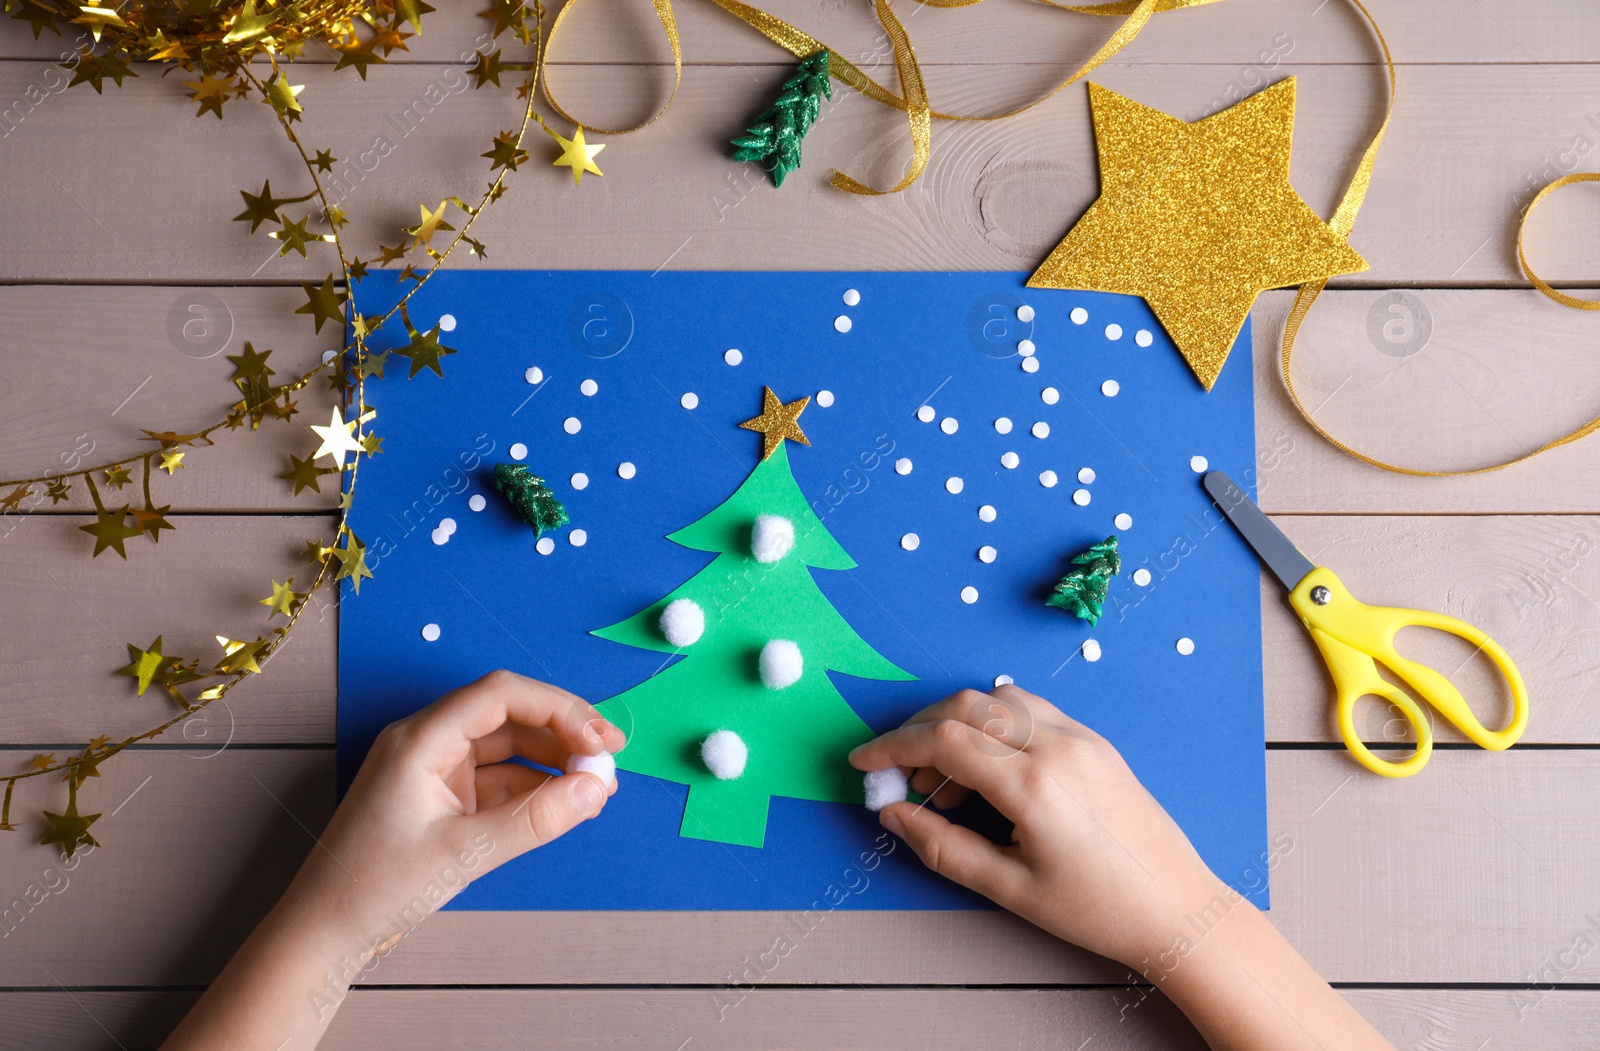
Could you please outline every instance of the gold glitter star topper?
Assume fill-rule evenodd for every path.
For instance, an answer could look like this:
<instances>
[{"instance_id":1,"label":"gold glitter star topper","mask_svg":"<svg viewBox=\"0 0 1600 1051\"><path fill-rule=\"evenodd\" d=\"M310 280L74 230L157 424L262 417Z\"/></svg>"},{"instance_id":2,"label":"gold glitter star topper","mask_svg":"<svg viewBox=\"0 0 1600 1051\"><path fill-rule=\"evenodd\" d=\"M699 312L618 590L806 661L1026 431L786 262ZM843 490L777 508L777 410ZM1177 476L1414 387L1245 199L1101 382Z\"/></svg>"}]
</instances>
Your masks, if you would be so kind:
<instances>
[{"instance_id":1,"label":"gold glitter star topper","mask_svg":"<svg viewBox=\"0 0 1600 1051\"><path fill-rule=\"evenodd\" d=\"M798 418L810 402L810 395L789 403L782 403L769 387L764 387L763 408L760 415L739 424L741 428L757 431L763 434L763 460L771 456L785 437L809 446L809 441L798 424Z\"/></svg>"},{"instance_id":2,"label":"gold glitter star topper","mask_svg":"<svg viewBox=\"0 0 1600 1051\"><path fill-rule=\"evenodd\" d=\"M1027 282L1028 287L1093 290L1137 295L1144 298L1207 391L1213 386L1259 292L1367 269L1365 261L1303 201L1288 181L1296 83L1292 76L1211 117L1190 124L1091 83L1089 91L1100 167L1101 195Z\"/></svg>"}]
</instances>

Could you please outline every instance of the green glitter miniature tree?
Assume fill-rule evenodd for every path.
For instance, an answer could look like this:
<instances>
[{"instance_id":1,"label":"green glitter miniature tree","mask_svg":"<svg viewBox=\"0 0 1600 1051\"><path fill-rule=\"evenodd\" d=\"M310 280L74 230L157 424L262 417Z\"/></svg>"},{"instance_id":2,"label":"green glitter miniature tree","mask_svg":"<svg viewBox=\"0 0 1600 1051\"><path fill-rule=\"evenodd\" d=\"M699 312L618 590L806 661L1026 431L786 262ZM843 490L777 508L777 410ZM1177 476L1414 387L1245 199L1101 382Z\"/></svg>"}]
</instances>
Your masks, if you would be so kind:
<instances>
[{"instance_id":1,"label":"green glitter miniature tree","mask_svg":"<svg viewBox=\"0 0 1600 1051\"><path fill-rule=\"evenodd\" d=\"M569 523L568 513L541 477L532 473L522 464L504 463L496 465L494 472L494 485L509 501L520 518L534 529L536 537L547 531Z\"/></svg>"},{"instance_id":2,"label":"green glitter miniature tree","mask_svg":"<svg viewBox=\"0 0 1600 1051\"><path fill-rule=\"evenodd\" d=\"M831 100L828 51L823 49L802 60L797 69L784 83L778 99L756 118L745 134L731 141L737 148L734 157L740 161L756 161L769 169L777 186L781 186L786 176L801 165L801 141L820 113L821 100L825 97Z\"/></svg>"},{"instance_id":3,"label":"green glitter miniature tree","mask_svg":"<svg viewBox=\"0 0 1600 1051\"><path fill-rule=\"evenodd\" d=\"M1050 597L1046 600L1047 605L1062 609L1095 625L1100 617L1107 597L1109 581L1120 572L1121 565L1117 537L1113 535L1072 558L1073 568L1056 584Z\"/></svg>"}]
</instances>

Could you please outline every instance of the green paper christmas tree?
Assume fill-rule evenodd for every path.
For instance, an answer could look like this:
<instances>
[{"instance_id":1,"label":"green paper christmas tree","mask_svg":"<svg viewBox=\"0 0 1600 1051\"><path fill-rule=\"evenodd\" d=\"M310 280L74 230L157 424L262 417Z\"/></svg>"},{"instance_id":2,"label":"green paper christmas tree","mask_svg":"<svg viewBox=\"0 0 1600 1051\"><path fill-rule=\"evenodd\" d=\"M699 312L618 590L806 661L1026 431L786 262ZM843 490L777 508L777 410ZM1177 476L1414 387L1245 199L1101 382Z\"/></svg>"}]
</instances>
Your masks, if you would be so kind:
<instances>
[{"instance_id":1,"label":"green paper christmas tree","mask_svg":"<svg viewBox=\"0 0 1600 1051\"><path fill-rule=\"evenodd\" d=\"M792 477L785 442L780 442L731 497L704 517L669 536L676 544L718 555L703 569L642 613L592 634L623 644L668 653L681 652L664 636L659 619L669 601L691 598L704 612L704 632L666 669L597 707L628 734L629 744L616 758L620 768L686 785L689 789L679 835L731 844L762 846L771 796L855 804L864 800L862 775L847 764L847 752L875 736L835 688L827 671L880 680L907 681L915 678L882 657L854 631L817 588L811 569L850 570L857 565L822 526ZM780 690L764 686L757 667L760 651L771 639L796 642L804 660L800 680ZM736 732L749 750L742 775L719 781L700 759L700 744L718 729ZM786 517L794 526L794 548L774 563L762 564L752 554L752 526L762 514Z\"/></svg>"},{"instance_id":2,"label":"green paper christmas tree","mask_svg":"<svg viewBox=\"0 0 1600 1051\"><path fill-rule=\"evenodd\" d=\"M531 472L521 464L503 463L495 466L493 483L512 505L519 517L534 529L536 535L568 523L569 518L563 506L541 477Z\"/></svg>"},{"instance_id":3,"label":"green paper christmas tree","mask_svg":"<svg viewBox=\"0 0 1600 1051\"><path fill-rule=\"evenodd\" d=\"M1100 617L1107 594L1110 579L1119 573L1121 567L1117 537L1113 535L1102 542L1095 544L1072 559L1073 567L1055 586L1052 595L1046 600L1047 605L1062 609L1095 625Z\"/></svg>"},{"instance_id":4,"label":"green paper christmas tree","mask_svg":"<svg viewBox=\"0 0 1600 1051\"><path fill-rule=\"evenodd\" d=\"M827 50L823 49L802 60L795 72L784 82L778 99L759 115L743 135L731 141L737 148L734 157L740 161L756 161L769 169L777 186L781 186L786 176L800 166L802 140L820 113L821 99L831 99L831 83L829 75Z\"/></svg>"}]
</instances>

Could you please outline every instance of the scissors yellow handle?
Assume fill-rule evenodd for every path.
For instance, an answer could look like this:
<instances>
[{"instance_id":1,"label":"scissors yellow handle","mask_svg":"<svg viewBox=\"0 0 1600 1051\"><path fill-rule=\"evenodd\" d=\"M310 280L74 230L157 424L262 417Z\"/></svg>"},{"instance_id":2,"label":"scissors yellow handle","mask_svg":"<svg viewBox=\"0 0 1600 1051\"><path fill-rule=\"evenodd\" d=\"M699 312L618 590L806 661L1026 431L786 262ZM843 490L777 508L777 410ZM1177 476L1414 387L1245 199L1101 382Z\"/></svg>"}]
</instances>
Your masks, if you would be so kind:
<instances>
[{"instance_id":1,"label":"scissors yellow handle","mask_svg":"<svg viewBox=\"0 0 1600 1051\"><path fill-rule=\"evenodd\" d=\"M1353 598L1332 571L1318 566L1304 576L1290 594L1290 602L1323 655L1336 687L1338 731L1352 754L1367 769L1388 777L1406 777L1422 769L1431 754L1433 742L1428 718L1410 695L1378 674L1380 663L1482 749L1504 750L1516 742L1525 729L1528 712L1525 685L1514 663L1498 644L1475 626L1446 615L1407 608L1368 606ZM1509 685L1513 706L1511 721L1501 730L1489 730L1477 719L1455 686L1436 670L1400 656L1392 643L1400 627L1421 626L1454 634L1472 644L1488 657ZM1395 703L1411 727L1417 741L1414 755L1395 763L1379 758L1366 747L1354 725L1355 702L1368 694Z\"/></svg>"}]
</instances>

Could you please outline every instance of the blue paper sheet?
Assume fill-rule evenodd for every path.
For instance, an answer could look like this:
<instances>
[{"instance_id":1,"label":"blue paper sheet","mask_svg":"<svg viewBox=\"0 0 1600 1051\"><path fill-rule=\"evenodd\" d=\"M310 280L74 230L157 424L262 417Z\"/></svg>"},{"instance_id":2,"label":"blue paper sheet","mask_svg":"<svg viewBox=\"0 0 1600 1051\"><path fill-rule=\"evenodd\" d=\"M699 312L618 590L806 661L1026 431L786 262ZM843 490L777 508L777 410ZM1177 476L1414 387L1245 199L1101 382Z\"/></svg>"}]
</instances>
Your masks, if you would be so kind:
<instances>
[{"instance_id":1,"label":"blue paper sheet","mask_svg":"<svg viewBox=\"0 0 1600 1051\"><path fill-rule=\"evenodd\" d=\"M1248 324L1232 365L1205 394L1140 299L1100 293L1024 289L1022 273L445 272L437 274L410 302L411 320L424 330L443 319L444 374L407 377L401 357L367 388L384 451L362 465L352 527L367 545L375 578L341 594L338 757L345 786L382 726L497 666L559 684L598 703L657 672L663 656L590 635L655 603L714 557L664 539L726 500L759 460L761 437L736 425L759 412L763 385L785 400L814 396L800 421L812 445L787 444L796 480L858 569L812 571L823 593L868 644L918 680L888 683L834 675L838 690L878 732L961 687L988 689L1004 674L1108 736L1217 874L1261 906L1268 904L1258 562L1207 501L1191 459L1201 457L1253 489L1255 449ZM988 903L926 872L903 845L886 856L876 816L859 806L774 799L761 849L679 837L684 787L625 772L602 818L478 880L448 907L479 910L802 909L936 909L985 907ZM1071 554L1116 532L1125 565L1096 628L1043 604ZM521 445L526 465L547 479L572 516L547 556L491 486L493 464L511 461ZM358 308L376 314L399 294L392 274L376 272L357 287ZM1102 655L1091 663L1081 648L1092 637ZM1028 373L1019 346L1040 364Z\"/></svg>"}]
</instances>

